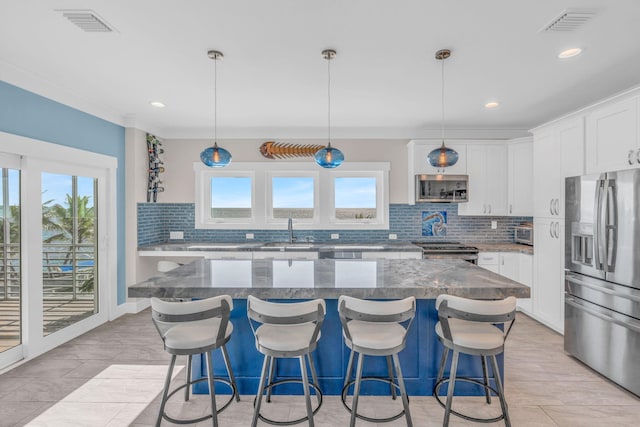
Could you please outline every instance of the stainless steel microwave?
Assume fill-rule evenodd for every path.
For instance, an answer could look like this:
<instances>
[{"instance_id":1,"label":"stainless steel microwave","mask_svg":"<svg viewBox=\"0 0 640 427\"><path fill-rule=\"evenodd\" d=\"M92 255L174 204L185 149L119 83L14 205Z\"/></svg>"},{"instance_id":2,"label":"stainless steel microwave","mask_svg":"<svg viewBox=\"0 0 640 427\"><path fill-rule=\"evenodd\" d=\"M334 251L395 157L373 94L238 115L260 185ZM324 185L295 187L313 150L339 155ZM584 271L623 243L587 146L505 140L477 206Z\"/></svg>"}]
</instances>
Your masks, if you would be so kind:
<instances>
[{"instance_id":1,"label":"stainless steel microwave","mask_svg":"<svg viewBox=\"0 0 640 427\"><path fill-rule=\"evenodd\" d=\"M434 175L422 174L415 177L415 188L416 202L430 202L453 203L468 202L468 175Z\"/></svg>"}]
</instances>

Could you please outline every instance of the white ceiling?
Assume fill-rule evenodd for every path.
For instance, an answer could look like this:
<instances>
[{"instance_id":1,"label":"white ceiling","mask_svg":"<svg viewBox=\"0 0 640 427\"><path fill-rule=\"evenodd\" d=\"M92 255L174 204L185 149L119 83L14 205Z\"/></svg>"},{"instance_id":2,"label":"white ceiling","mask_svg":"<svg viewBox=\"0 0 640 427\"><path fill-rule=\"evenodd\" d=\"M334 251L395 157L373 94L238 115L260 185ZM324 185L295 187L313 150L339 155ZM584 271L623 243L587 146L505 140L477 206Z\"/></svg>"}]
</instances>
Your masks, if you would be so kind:
<instances>
[{"instance_id":1,"label":"white ceiling","mask_svg":"<svg viewBox=\"0 0 640 427\"><path fill-rule=\"evenodd\" d=\"M218 137L299 138L325 137L327 132L327 64L320 54L325 47L337 49L337 58L331 62L332 137L408 138L424 136L440 129L441 105L441 63L433 58L437 49L450 48L453 54L445 63L446 129L526 130L604 97L640 84L640 0L544 0L528 1L500 0L323 0L186 0L32 0L28 1L0 0L0 79L120 124L134 126L166 138L212 137L213 133L213 62L206 54L209 49L221 50L226 57L218 66ZM580 29L570 33L544 33L539 30L568 8L589 8L597 15ZM56 9L92 9L118 31L113 33L85 33L68 21ZM556 58L558 51L575 46L584 48L582 56L562 61ZM485 111L484 103L499 99L501 107ZM148 104L154 100L165 102L166 108L157 110Z\"/></svg>"}]
</instances>

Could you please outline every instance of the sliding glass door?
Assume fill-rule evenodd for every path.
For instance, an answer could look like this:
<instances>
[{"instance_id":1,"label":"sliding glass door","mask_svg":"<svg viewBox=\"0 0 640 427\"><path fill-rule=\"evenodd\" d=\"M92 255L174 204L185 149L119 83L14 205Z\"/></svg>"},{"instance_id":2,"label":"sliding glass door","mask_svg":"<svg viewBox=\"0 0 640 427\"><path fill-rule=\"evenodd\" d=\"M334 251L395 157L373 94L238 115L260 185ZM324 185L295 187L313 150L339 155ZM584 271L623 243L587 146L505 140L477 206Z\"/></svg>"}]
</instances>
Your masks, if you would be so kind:
<instances>
[{"instance_id":1,"label":"sliding glass door","mask_svg":"<svg viewBox=\"0 0 640 427\"><path fill-rule=\"evenodd\" d=\"M3 366L2 360L16 359L20 356L13 356L14 350L22 344L22 327L23 321L22 314L21 266L20 193L20 170L0 165L0 301L0 366Z\"/></svg>"},{"instance_id":2,"label":"sliding glass door","mask_svg":"<svg viewBox=\"0 0 640 427\"><path fill-rule=\"evenodd\" d=\"M97 238L98 234L98 221L96 201L98 199L97 178L42 172L42 284L43 336L54 333L97 313L99 309L98 292L99 287Z\"/></svg>"}]
</instances>

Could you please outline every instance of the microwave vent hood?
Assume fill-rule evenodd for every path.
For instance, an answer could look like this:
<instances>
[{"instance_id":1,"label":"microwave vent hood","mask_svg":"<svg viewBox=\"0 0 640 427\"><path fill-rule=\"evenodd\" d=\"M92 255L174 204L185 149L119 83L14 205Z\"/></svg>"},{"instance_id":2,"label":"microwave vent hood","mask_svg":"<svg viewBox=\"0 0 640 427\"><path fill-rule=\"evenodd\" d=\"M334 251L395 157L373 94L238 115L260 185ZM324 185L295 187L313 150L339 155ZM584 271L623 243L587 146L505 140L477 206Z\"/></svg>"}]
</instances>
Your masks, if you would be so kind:
<instances>
[{"instance_id":1,"label":"microwave vent hood","mask_svg":"<svg viewBox=\"0 0 640 427\"><path fill-rule=\"evenodd\" d=\"M415 190L416 202L455 203L468 202L468 175L448 175L438 174L434 175L423 174L415 176Z\"/></svg>"}]
</instances>

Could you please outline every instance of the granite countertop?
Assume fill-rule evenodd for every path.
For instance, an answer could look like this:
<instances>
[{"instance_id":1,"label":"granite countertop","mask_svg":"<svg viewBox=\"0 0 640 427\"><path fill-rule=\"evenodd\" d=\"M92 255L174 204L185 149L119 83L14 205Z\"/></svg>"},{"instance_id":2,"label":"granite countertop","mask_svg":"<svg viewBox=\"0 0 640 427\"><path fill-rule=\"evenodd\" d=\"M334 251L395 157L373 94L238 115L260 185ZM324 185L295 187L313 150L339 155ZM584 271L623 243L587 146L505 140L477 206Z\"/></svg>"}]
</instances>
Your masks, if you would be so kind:
<instances>
[{"instance_id":1,"label":"granite countertop","mask_svg":"<svg viewBox=\"0 0 640 427\"><path fill-rule=\"evenodd\" d=\"M348 242L299 242L294 243L280 242L240 242L236 243L232 242L195 242L165 243L138 247L138 253L144 255L153 255L154 252L191 252L214 251L315 251L321 252L326 251L354 251L369 252L373 251L392 252L421 252L420 248L408 242L370 242L366 243Z\"/></svg>"},{"instance_id":2,"label":"granite countertop","mask_svg":"<svg viewBox=\"0 0 640 427\"><path fill-rule=\"evenodd\" d=\"M526 245L514 243L481 243L473 242L468 245L474 246L478 248L480 252L517 252L527 254L534 254L534 247Z\"/></svg>"},{"instance_id":3,"label":"granite countertop","mask_svg":"<svg viewBox=\"0 0 640 427\"><path fill-rule=\"evenodd\" d=\"M434 299L441 293L480 299L497 299L512 295L521 298L530 298L530 289L524 285L461 260L399 260L395 259L347 260L322 259L318 260L221 260L199 259L176 269L128 287L128 297L193 298L202 298L225 294L230 295L234 298L246 298L249 294L262 298L302 299L319 298L335 299L344 294L362 298L396 299L411 296L421 299Z\"/></svg>"}]
</instances>

